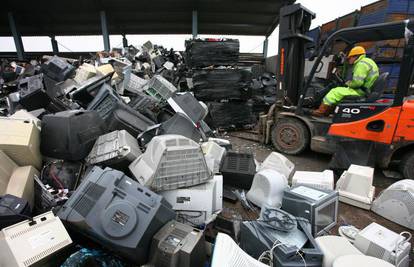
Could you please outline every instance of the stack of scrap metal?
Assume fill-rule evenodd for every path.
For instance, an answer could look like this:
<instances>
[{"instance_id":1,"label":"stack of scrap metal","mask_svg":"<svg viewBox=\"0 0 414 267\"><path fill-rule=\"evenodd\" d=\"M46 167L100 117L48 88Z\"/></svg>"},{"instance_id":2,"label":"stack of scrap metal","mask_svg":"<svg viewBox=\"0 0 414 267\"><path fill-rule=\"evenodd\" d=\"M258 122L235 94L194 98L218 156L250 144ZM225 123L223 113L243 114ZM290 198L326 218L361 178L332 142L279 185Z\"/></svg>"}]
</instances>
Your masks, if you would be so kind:
<instances>
[{"instance_id":1,"label":"stack of scrap metal","mask_svg":"<svg viewBox=\"0 0 414 267\"><path fill-rule=\"evenodd\" d=\"M211 66L221 66L236 65L239 59L239 39L216 39L208 38L206 39L197 39L187 40L185 44L186 48L186 62L190 68L199 68Z\"/></svg>"},{"instance_id":2,"label":"stack of scrap metal","mask_svg":"<svg viewBox=\"0 0 414 267\"><path fill-rule=\"evenodd\" d=\"M235 67L239 57L239 41L231 39L197 39L186 41L186 63L191 70L192 76L192 84L191 88L196 98L206 102L210 110L209 119L210 125L216 128L221 128L230 129L248 127L256 123L258 113L262 111L266 111L273 100L272 97L275 91L274 85L264 84L262 81L263 70L255 71L252 75L253 69L246 67L242 68Z\"/></svg>"}]
</instances>

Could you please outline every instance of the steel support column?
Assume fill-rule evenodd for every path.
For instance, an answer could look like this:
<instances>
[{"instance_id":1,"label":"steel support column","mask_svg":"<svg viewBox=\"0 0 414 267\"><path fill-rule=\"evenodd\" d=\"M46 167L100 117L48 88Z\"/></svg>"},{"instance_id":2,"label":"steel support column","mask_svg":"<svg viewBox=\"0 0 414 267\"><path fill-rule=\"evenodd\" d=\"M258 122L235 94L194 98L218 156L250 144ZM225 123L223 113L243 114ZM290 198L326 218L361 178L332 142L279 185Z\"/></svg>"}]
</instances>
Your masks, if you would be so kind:
<instances>
[{"instance_id":1,"label":"steel support column","mask_svg":"<svg viewBox=\"0 0 414 267\"><path fill-rule=\"evenodd\" d=\"M128 41L125 34L121 35L124 37L122 39L123 47L128 47Z\"/></svg>"},{"instance_id":2,"label":"steel support column","mask_svg":"<svg viewBox=\"0 0 414 267\"><path fill-rule=\"evenodd\" d=\"M268 50L268 37L266 37L263 43L263 54L264 58L267 58Z\"/></svg>"},{"instance_id":3,"label":"steel support column","mask_svg":"<svg viewBox=\"0 0 414 267\"><path fill-rule=\"evenodd\" d=\"M102 32L103 39L104 45L104 50L108 52L110 51L110 42L108 28L106 16L106 12L104 11L100 11L100 15Z\"/></svg>"},{"instance_id":4,"label":"steel support column","mask_svg":"<svg viewBox=\"0 0 414 267\"><path fill-rule=\"evenodd\" d=\"M51 37L52 50L54 55L57 55L59 52L58 43L55 38L55 36L51 36L50 39Z\"/></svg>"},{"instance_id":5,"label":"steel support column","mask_svg":"<svg viewBox=\"0 0 414 267\"><path fill-rule=\"evenodd\" d=\"M197 38L198 32L198 14L197 10L193 10L192 13L192 31L193 39Z\"/></svg>"},{"instance_id":6,"label":"steel support column","mask_svg":"<svg viewBox=\"0 0 414 267\"><path fill-rule=\"evenodd\" d=\"M15 45L17 54L19 60L23 60L24 58L24 49L22 39L20 33L17 28L14 17L12 12L8 12L8 18L10 29L12 33L14 40Z\"/></svg>"}]
</instances>

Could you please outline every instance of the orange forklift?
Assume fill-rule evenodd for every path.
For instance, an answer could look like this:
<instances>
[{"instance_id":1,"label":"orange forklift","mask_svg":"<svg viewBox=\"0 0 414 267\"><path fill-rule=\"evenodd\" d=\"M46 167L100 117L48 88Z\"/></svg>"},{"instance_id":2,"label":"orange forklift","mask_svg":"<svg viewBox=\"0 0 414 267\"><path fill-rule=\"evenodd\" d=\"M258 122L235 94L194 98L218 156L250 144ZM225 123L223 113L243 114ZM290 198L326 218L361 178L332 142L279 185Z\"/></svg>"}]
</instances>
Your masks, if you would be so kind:
<instances>
[{"instance_id":1,"label":"orange forklift","mask_svg":"<svg viewBox=\"0 0 414 267\"><path fill-rule=\"evenodd\" d=\"M414 98L412 90L414 71L414 21L410 20L341 29L329 36L322 46L315 54L312 67L308 76L304 78L305 56L305 49L312 45L313 39L305 35L315 15L299 4L283 7L280 14L277 100L268 113L260 118L260 130L263 142L272 143L277 151L292 155L298 154L309 148L314 151L333 155L330 164L331 168L339 170L347 169L351 163L387 169L391 163L397 163L400 171L405 178L414 179ZM385 97L388 73L381 73L368 95L361 97L347 97L336 107L332 116L323 118L313 117L310 111L318 107L323 97L331 88L343 84L343 79L334 68L329 78L321 82L314 76L322 69L324 56L330 54L329 49L334 42L341 41L347 43L346 54L356 43L398 39L405 38L406 42L400 68L401 69L397 88L391 96ZM337 66L341 60L337 56Z\"/></svg>"}]
</instances>

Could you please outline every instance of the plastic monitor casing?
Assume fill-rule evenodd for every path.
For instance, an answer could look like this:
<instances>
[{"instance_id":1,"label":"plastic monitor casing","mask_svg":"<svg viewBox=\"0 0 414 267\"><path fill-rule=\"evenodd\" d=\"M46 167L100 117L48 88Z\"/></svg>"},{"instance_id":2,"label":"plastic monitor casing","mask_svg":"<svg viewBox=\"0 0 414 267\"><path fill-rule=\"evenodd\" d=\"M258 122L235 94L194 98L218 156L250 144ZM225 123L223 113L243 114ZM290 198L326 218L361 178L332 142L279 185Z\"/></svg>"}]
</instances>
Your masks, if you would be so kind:
<instances>
[{"instance_id":1,"label":"plastic monitor casing","mask_svg":"<svg viewBox=\"0 0 414 267\"><path fill-rule=\"evenodd\" d=\"M408 228L414 231L414 180L406 179L397 182L393 184L383 191L380 194L374 201L372 205L372 211L385 218Z\"/></svg>"},{"instance_id":2,"label":"plastic monitor casing","mask_svg":"<svg viewBox=\"0 0 414 267\"><path fill-rule=\"evenodd\" d=\"M119 167L120 168L126 167L135 159L142 154L137 141L134 137L124 130L119 131L114 131L110 133L100 136L96 141L91 151L87 157L86 160L87 163L92 165L99 164L115 168Z\"/></svg>"},{"instance_id":3,"label":"plastic monitor casing","mask_svg":"<svg viewBox=\"0 0 414 267\"><path fill-rule=\"evenodd\" d=\"M40 170L42 166L42 156L40 152L40 131L32 120L26 120L7 118L2 117L0 120L0 150L2 150L15 162L20 166L33 166L37 169Z\"/></svg>"},{"instance_id":4,"label":"plastic monitor casing","mask_svg":"<svg viewBox=\"0 0 414 267\"><path fill-rule=\"evenodd\" d=\"M230 186L244 189L249 190L252 184L254 176L256 173L256 165L253 153L247 153L231 151L228 151L224 158L221 166L220 171L223 175L224 180L224 184Z\"/></svg>"},{"instance_id":5,"label":"plastic monitor casing","mask_svg":"<svg viewBox=\"0 0 414 267\"><path fill-rule=\"evenodd\" d=\"M371 206L374 197L375 187L371 185L373 184L374 168L363 166L355 165L351 165L347 171L344 171L340 178L337 182L336 189L339 193L339 200L342 202L365 209L369 210Z\"/></svg>"},{"instance_id":6,"label":"plastic monitor casing","mask_svg":"<svg viewBox=\"0 0 414 267\"><path fill-rule=\"evenodd\" d=\"M171 205L164 200L161 196L156 194L125 175L124 173L108 168L103 170L95 166L88 174L75 192L58 212L58 216L75 232L85 236L121 257L135 265L145 264L148 260L150 243L153 236L164 225L169 221L175 218L175 212L171 209Z\"/></svg>"},{"instance_id":7,"label":"plastic monitor casing","mask_svg":"<svg viewBox=\"0 0 414 267\"><path fill-rule=\"evenodd\" d=\"M149 187L155 191L169 190L197 185L206 182L212 178L212 174L208 168L200 146L192 140L179 135L163 135L154 137L148 145L144 154L136 159L129 167L130 171L141 184Z\"/></svg>"},{"instance_id":8,"label":"plastic monitor casing","mask_svg":"<svg viewBox=\"0 0 414 267\"><path fill-rule=\"evenodd\" d=\"M338 192L331 190L325 190L317 189L301 185L290 189L285 190L282 202L282 209L297 217L302 217L306 219L311 223L312 233L315 237L324 234L336 225L338 212Z\"/></svg>"},{"instance_id":9,"label":"plastic monitor casing","mask_svg":"<svg viewBox=\"0 0 414 267\"><path fill-rule=\"evenodd\" d=\"M177 213L177 217L178 221L186 223L190 222L192 224L197 225L208 224L215 218L217 214L221 212L223 207L223 177L220 175L215 175L214 178L206 183L196 186L174 190L159 192L172 206Z\"/></svg>"},{"instance_id":10,"label":"plastic monitor casing","mask_svg":"<svg viewBox=\"0 0 414 267\"><path fill-rule=\"evenodd\" d=\"M206 159L207 164L212 172L216 174L217 173L219 173L220 166L226 152L226 149L215 142L213 141L209 141L201 144L202 149Z\"/></svg>"},{"instance_id":11,"label":"plastic monitor casing","mask_svg":"<svg viewBox=\"0 0 414 267\"><path fill-rule=\"evenodd\" d=\"M304 185L312 187L319 189L332 190L334 190L334 174L332 170L325 170L322 172L316 172L300 171L296 171L293 176L292 179L292 186Z\"/></svg>"},{"instance_id":12,"label":"plastic monitor casing","mask_svg":"<svg viewBox=\"0 0 414 267\"><path fill-rule=\"evenodd\" d=\"M254 177L251 189L247 193L246 198L254 204L259 207L267 206L271 207L280 208L282 204L282 199L284 191L288 186L288 182L286 177L278 172L272 169L265 169L258 172Z\"/></svg>"},{"instance_id":13,"label":"plastic monitor casing","mask_svg":"<svg viewBox=\"0 0 414 267\"><path fill-rule=\"evenodd\" d=\"M252 257L242 250L232 238L226 234L218 233L215 244L212 258L211 267L268 267L268 265L260 262Z\"/></svg>"},{"instance_id":14,"label":"plastic monitor casing","mask_svg":"<svg viewBox=\"0 0 414 267\"><path fill-rule=\"evenodd\" d=\"M295 166L290 160L283 155L279 153L275 152L272 152L264 161L259 167L259 171L261 170L268 169L272 169L284 175L289 180L294 170Z\"/></svg>"}]
</instances>

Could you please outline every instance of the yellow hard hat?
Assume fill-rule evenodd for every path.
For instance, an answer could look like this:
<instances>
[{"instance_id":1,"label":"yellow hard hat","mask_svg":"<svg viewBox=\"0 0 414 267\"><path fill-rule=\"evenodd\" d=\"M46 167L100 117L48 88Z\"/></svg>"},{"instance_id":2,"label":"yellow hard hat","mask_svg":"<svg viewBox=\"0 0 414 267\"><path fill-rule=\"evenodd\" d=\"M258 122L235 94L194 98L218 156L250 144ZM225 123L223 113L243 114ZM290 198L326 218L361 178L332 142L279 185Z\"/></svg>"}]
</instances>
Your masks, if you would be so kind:
<instances>
[{"instance_id":1,"label":"yellow hard hat","mask_svg":"<svg viewBox=\"0 0 414 267\"><path fill-rule=\"evenodd\" d=\"M361 46L354 46L356 47L352 48L348 55L348 58L354 56L359 55L366 54L365 48Z\"/></svg>"}]
</instances>

